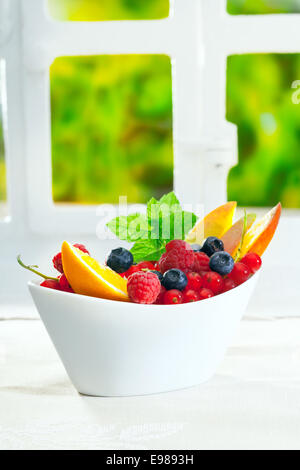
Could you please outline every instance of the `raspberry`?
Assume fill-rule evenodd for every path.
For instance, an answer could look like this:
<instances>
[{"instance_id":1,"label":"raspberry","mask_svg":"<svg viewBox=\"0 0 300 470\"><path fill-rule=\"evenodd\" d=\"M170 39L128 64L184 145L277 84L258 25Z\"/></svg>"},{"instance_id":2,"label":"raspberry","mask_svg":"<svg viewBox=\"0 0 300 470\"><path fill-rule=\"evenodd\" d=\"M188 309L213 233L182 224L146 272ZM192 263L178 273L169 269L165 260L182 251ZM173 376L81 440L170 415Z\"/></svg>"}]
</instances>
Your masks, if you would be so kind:
<instances>
[{"instance_id":1,"label":"raspberry","mask_svg":"<svg viewBox=\"0 0 300 470\"><path fill-rule=\"evenodd\" d=\"M168 305L179 304L183 303L183 293L178 290L173 289L168 291L164 294L164 304Z\"/></svg>"},{"instance_id":2,"label":"raspberry","mask_svg":"<svg viewBox=\"0 0 300 470\"><path fill-rule=\"evenodd\" d=\"M149 304L153 304L156 300L160 292L161 286L160 282L157 276L153 273L140 271L133 274L129 277L127 286L128 294L131 300L136 303Z\"/></svg>"},{"instance_id":3,"label":"raspberry","mask_svg":"<svg viewBox=\"0 0 300 470\"><path fill-rule=\"evenodd\" d=\"M192 247L186 242L182 240L171 240L166 246L166 252L168 252L174 249L179 249L192 250Z\"/></svg>"},{"instance_id":4,"label":"raspberry","mask_svg":"<svg viewBox=\"0 0 300 470\"><path fill-rule=\"evenodd\" d=\"M190 289L186 288L183 292L183 299L184 303L188 303L195 302L200 300L200 296L199 293L192 289Z\"/></svg>"},{"instance_id":5,"label":"raspberry","mask_svg":"<svg viewBox=\"0 0 300 470\"><path fill-rule=\"evenodd\" d=\"M202 279L203 283L203 287L210 290L216 295L220 293L221 293L222 289L223 289L224 281L221 275L215 272L209 272L204 275Z\"/></svg>"},{"instance_id":6,"label":"raspberry","mask_svg":"<svg viewBox=\"0 0 300 470\"><path fill-rule=\"evenodd\" d=\"M193 251L190 247L187 250L185 246L177 246L177 249L172 249L162 255L159 261L159 269L163 274L167 271L174 268L183 271L189 270L193 268L194 262L195 253Z\"/></svg>"},{"instance_id":7,"label":"raspberry","mask_svg":"<svg viewBox=\"0 0 300 470\"><path fill-rule=\"evenodd\" d=\"M227 277L224 281L223 289L222 291L223 293L233 289L236 287L237 287L237 285L232 279L228 278Z\"/></svg>"},{"instance_id":8,"label":"raspberry","mask_svg":"<svg viewBox=\"0 0 300 470\"><path fill-rule=\"evenodd\" d=\"M48 288L57 290L61 290L59 282L51 279L47 279L42 282L41 282L40 286Z\"/></svg>"},{"instance_id":9,"label":"raspberry","mask_svg":"<svg viewBox=\"0 0 300 470\"><path fill-rule=\"evenodd\" d=\"M155 270L155 267L153 263L149 261L143 261L145 262L141 262L137 264L137 268L138 267L140 271L144 269L153 270Z\"/></svg>"},{"instance_id":10,"label":"raspberry","mask_svg":"<svg viewBox=\"0 0 300 470\"><path fill-rule=\"evenodd\" d=\"M59 279L59 283L60 287L61 290L67 292L74 293L74 292L67 279L65 275L66 274L62 274L58 279Z\"/></svg>"},{"instance_id":11,"label":"raspberry","mask_svg":"<svg viewBox=\"0 0 300 470\"><path fill-rule=\"evenodd\" d=\"M194 263L193 270L199 274L203 272L209 272L210 270L209 264L210 262L210 258L205 253L201 252L195 252L194 255Z\"/></svg>"},{"instance_id":12,"label":"raspberry","mask_svg":"<svg viewBox=\"0 0 300 470\"><path fill-rule=\"evenodd\" d=\"M160 292L155 302L155 304L160 304L160 305L164 303L164 294L168 291L164 288L166 287L161 286Z\"/></svg>"},{"instance_id":13,"label":"raspberry","mask_svg":"<svg viewBox=\"0 0 300 470\"><path fill-rule=\"evenodd\" d=\"M60 251L59 253L54 256L52 260L53 265L56 270L62 274L64 273L63 269L62 260L62 256ZM91 254L89 252L83 244L74 244L73 246L85 253L89 255Z\"/></svg>"},{"instance_id":14,"label":"raspberry","mask_svg":"<svg viewBox=\"0 0 300 470\"><path fill-rule=\"evenodd\" d=\"M54 256L52 260L54 268L58 271L58 272L63 273L62 258L61 252Z\"/></svg>"},{"instance_id":15,"label":"raspberry","mask_svg":"<svg viewBox=\"0 0 300 470\"><path fill-rule=\"evenodd\" d=\"M242 258L241 263L245 264L248 267L252 274L256 272L261 268L262 262L260 256L254 253L248 253Z\"/></svg>"},{"instance_id":16,"label":"raspberry","mask_svg":"<svg viewBox=\"0 0 300 470\"><path fill-rule=\"evenodd\" d=\"M194 272L190 272L186 274L188 281L188 283L186 289L188 290L199 291L203 284L200 274Z\"/></svg>"},{"instance_id":17,"label":"raspberry","mask_svg":"<svg viewBox=\"0 0 300 470\"><path fill-rule=\"evenodd\" d=\"M244 264L240 262L236 262L232 271L229 275L228 277L234 281L238 286L248 280L251 274L251 273L248 267Z\"/></svg>"},{"instance_id":18,"label":"raspberry","mask_svg":"<svg viewBox=\"0 0 300 470\"><path fill-rule=\"evenodd\" d=\"M201 289L199 293L200 299L201 300L207 299L213 297L214 295L213 291L209 289L204 288L202 289Z\"/></svg>"},{"instance_id":19,"label":"raspberry","mask_svg":"<svg viewBox=\"0 0 300 470\"><path fill-rule=\"evenodd\" d=\"M89 255L90 255L90 254L86 247L82 244L79 244L77 243L73 245L75 247L85 253Z\"/></svg>"}]
</instances>

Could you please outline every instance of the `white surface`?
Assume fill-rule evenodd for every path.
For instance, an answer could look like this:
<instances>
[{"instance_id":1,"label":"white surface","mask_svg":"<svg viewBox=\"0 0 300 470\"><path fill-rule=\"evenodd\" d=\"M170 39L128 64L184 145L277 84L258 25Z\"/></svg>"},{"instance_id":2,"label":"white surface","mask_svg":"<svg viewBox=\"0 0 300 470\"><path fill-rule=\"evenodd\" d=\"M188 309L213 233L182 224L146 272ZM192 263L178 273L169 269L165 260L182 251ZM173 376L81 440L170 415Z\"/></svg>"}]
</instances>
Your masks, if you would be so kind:
<instances>
[{"instance_id":1,"label":"white surface","mask_svg":"<svg viewBox=\"0 0 300 470\"><path fill-rule=\"evenodd\" d=\"M182 391L144 397L114 398L95 398L79 396L70 383L41 322L34 320L0 322L0 449L233 449L300 449L300 319L252 319L241 323L239 333L215 377L207 384Z\"/></svg>"},{"instance_id":2,"label":"white surface","mask_svg":"<svg viewBox=\"0 0 300 470\"><path fill-rule=\"evenodd\" d=\"M127 396L140 395L177 390L205 382L213 376L233 338L259 277L258 273L244 284L222 295L200 302L174 306L140 305L65 293L41 287L36 283L29 282L29 288L40 315L71 380L78 392L92 396Z\"/></svg>"}]
</instances>

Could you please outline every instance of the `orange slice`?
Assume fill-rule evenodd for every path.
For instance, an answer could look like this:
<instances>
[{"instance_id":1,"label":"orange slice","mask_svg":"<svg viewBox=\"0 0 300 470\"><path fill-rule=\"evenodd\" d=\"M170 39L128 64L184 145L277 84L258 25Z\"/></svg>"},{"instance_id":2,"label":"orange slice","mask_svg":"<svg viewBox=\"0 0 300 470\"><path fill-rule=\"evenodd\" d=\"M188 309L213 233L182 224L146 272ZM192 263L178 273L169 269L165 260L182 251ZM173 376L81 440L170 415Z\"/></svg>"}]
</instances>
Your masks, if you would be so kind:
<instances>
[{"instance_id":1,"label":"orange slice","mask_svg":"<svg viewBox=\"0 0 300 470\"><path fill-rule=\"evenodd\" d=\"M62 245L62 260L64 272L74 292L78 294L114 300L129 301L127 290L127 281L114 271L107 266L103 265L85 253L75 247L68 242L64 241Z\"/></svg>"},{"instance_id":2,"label":"orange slice","mask_svg":"<svg viewBox=\"0 0 300 470\"><path fill-rule=\"evenodd\" d=\"M246 253L251 252L255 253L261 256L265 251L273 237L275 232L278 225L281 214L281 204L279 203L261 219L255 223L245 235L241 252L241 257L243 257Z\"/></svg>"},{"instance_id":3,"label":"orange slice","mask_svg":"<svg viewBox=\"0 0 300 470\"><path fill-rule=\"evenodd\" d=\"M240 246L242 240L244 225L244 217L240 218L221 238L224 244L224 250L230 254L234 257L238 250ZM247 222L246 231L248 231L255 221L257 215L253 214L247 214Z\"/></svg>"},{"instance_id":4,"label":"orange slice","mask_svg":"<svg viewBox=\"0 0 300 470\"><path fill-rule=\"evenodd\" d=\"M201 244L207 237L212 236L216 237L221 238L224 233L232 226L233 219L235 212L237 204L236 202L229 202L212 211L212 212L205 216L205 218L196 223L196 224L186 237L186 241L193 244L194 243Z\"/></svg>"}]
</instances>

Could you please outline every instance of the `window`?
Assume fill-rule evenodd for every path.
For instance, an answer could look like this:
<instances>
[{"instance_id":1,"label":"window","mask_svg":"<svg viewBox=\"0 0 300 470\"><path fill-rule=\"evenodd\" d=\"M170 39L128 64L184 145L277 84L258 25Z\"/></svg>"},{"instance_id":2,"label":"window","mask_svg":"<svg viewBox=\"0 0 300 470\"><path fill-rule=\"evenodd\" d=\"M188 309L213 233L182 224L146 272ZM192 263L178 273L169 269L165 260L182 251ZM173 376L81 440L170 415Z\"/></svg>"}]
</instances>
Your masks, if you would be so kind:
<instances>
[{"instance_id":1,"label":"window","mask_svg":"<svg viewBox=\"0 0 300 470\"><path fill-rule=\"evenodd\" d=\"M5 133L5 124L4 126L6 111L6 104L5 81L5 62L2 60L0 60L0 220L6 218L8 214L7 198L6 183L6 175L5 152L5 147L4 143Z\"/></svg>"},{"instance_id":2,"label":"window","mask_svg":"<svg viewBox=\"0 0 300 470\"><path fill-rule=\"evenodd\" d=\"M169 16L169 0L100 0L48 0L48 6L50 14L57 20L86 21L118 20L160 19Z\"/></svg>"},{"instance_id":3,"label":"window","mask_svg":"<svg viewBox=\"0 0 300 470\"><path fill-rule=\"evenodd\" d=\"M227 5L227 9L229 13L234 15L247 14L263 14L286 13L300 13L300 2L297 0L228 0Z\"/></svg>"},{"instance_id":4,"label":"window","mask_svg":"<svg viewBox=\"0 0 300 470\"><path fill-rule=\"evenodd\" d=\"M128 203L144 203L153 196L159 197L173 188L172 113L172 95L171 62L169 57L162 55L128 55L106 56L64 57L56 59L51 67L52 148L53 202L98 204L102 203L118 203L119 195L126 195Z\"/></svg>"}]
</instances>

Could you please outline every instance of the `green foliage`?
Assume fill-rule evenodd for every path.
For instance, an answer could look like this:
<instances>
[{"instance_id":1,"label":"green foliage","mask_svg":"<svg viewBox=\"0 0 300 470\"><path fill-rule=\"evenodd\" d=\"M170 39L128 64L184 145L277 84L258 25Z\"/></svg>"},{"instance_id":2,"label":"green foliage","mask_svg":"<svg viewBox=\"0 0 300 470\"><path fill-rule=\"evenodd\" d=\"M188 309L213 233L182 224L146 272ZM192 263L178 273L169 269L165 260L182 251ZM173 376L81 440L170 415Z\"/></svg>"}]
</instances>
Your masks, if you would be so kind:
<instances>
[{"instance_id":1,"label":"green foliage","mask_svg":"<svg viewBox=\"0 0 300 470\"><path fill-rule=\"evenodd\" d=\"M130 242L135 242L131 249L135 263L144 260L158 260L165 249L166 244L171 240L176 239L184 239L186 234L190 231L197 221L196 215L189 212L183 211L177 198L173 191L161 197L159 201L152 197L148 202L146 214L132 214L126 217L122 216L114 219L107 224L107 227L121 239Z\"/></svg>"},{"instance_id":2,"label":"green foliage","mask_svg":"<svg viewBox=\"0 0 300 470\"><path fill-rule=\"evenodd\" d=\"M231 14L261 14L284 13L300 13L300 5L298 0L228 0L227 5L228 12Z\"/></svg>"}]
</instances>

